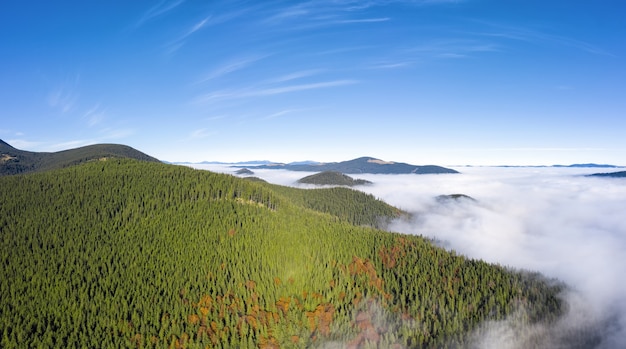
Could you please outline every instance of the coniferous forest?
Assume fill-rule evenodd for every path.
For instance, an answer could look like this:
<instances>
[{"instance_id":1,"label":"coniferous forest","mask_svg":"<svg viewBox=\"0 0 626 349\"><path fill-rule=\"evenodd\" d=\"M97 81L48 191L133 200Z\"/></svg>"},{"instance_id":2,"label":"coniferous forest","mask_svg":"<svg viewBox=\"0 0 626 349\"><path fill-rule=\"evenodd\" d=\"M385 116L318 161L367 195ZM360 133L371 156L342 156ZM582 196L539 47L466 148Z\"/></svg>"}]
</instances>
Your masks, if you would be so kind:
<instances>
[{"instance_id":1,"label":"coniferous forest","mask_svg":"<svg viewBox=\"0 0 626 349\"><path fill-rule=\"evenodd\" d=\"M110 158L51 171L0 177L0 348L120 348L287 348L320 347L331 344L347 348L454 348L466 346L483 321L502 319L514 313L526 323L551 322L564 312L564 306L557 296L563 287L536 274L516 271L461 256L437 247L426 238L383 231L385 220L402 216L403 212L361 192L346 188L301 190L241 179L233 176L160 163Z\"/></svg>"}]
</instances>

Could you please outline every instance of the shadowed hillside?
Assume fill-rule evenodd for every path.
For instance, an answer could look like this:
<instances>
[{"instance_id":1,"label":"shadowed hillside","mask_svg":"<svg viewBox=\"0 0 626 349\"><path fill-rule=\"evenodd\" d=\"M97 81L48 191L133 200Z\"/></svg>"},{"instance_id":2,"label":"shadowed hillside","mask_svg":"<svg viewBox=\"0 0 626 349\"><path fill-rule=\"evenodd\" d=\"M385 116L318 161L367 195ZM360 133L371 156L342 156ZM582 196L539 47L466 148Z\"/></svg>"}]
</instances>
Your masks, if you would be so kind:
<instances>
[{"instance_id":1,"label":"shadowed hillside","mask_svg":"<svg viewBox=\"0 0 626 349\"><path fill-rule=\"evenodd\" d=\"M88 161L110 158L127 158L147 161L158 162L159 160L134 149L128 146L115 144L98 144L67 150L56 152L33 152L18 150L0 139L0 175L11 175L15 174L50 170L79 164Z\"/></svg>"}]
</instances>

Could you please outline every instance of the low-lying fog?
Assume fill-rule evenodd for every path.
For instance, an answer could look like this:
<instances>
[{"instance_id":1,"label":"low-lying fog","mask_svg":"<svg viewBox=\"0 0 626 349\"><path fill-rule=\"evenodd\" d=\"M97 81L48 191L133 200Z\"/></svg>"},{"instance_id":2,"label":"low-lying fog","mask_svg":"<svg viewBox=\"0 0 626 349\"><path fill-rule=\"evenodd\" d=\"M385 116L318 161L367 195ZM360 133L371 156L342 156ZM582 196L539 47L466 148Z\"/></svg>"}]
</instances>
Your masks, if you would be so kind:
<instances>
[{"instance_id":1,"label":"low-lying fog","mask_svg":"<svg viewBox=\"0 0 626 349\"><path fill-rule=\"evenodd\" d=\"M349 175L371 181L374 185L357 187L391 204L414 214L412 220L393 222L387 229L410 234L418 234L437 239L446 247L464 255L515 268L538 271L551 278L556 278L568 284L572 290L563 296L569 305L569 314L558 324L549 329L536 329L560 338L576 332L592 329L601 331L601 340L592 347L605 348L626 348L626 179L584 177L585 174L612 171L601 169L560 168L516 168L464 167L456 169L462 174L442 175ZM478 339L476 346L483 348L520 348L524 339L516 338L511 323L490 323L489 334ZM298 187L297 180L312 173L278 170L254 170L256 176L272 183ZM466 199L441 201L436 200L437 195L464 194L473 197L476 201ZM236 169L220 166L199 166L193 166L232 174ZM559 340L545 342L546 347L568 347Z\"/></svg>"}]
</instances>

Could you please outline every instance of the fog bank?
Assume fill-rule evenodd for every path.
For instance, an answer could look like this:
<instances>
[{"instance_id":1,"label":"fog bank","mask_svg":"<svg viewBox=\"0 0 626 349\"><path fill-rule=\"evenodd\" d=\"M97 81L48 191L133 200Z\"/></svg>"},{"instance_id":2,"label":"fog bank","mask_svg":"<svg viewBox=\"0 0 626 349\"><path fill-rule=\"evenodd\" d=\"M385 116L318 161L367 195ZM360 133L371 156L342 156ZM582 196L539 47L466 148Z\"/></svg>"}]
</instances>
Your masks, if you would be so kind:
<instances>
[{"instance_id":1,"label":"fog bank","mask_svg":"<svg viewBox=\"0 0 626 349\"><path fill-rule=\"evenodd\" d=\"M567 337L579 333L592 335L601 332L601 339L590 338L587 347L613 348L626 346L626 217L626 180L591 178L583 175L599 171L595 169L522 168L461 168L462 175L392 176L362 176L377 185L362 188L387 202L414 213L411 221L395 221L388 229L411 234L419 234L440 240L445 247L468 256L511 267L538 271L549 277L561 279L571 287L571 291L563 295L569 307L569 314L551 329L535 328L536 335L546 337L542 343L547 347L567 347ZM509 348L524 348L524 339L510 334L515 333L513 324L486 324L494 330L480 338L478 347ZM438 201L435 196L458 193L471 196L475 201L465 199Z\"/></svg>"},{"instance_id":2,"label":"fog bank","mask_svg":"<svg viewBox=\"0 0 626 349\"><path fill-rule=\"evenodd\" d=\"M570 348L586 340L580 347L607 348L626 347L626 207L626 179L585 177L599 169L563 168L516 168L464 167L456 169L462 174L430 175L350 175L374 182L372 186L361 186L356 189L370 193L388 203L412 213L412 219L395 221L387 229L408 234L417 234L436 239L445 247L472 258L477 258L513 268L539 271L549 278L556 278L568 284L571 288L563 297L568 306L568 314L549 328L538 326L520 331L514 317L504 322L486 323L476 335L475 348L525 348L532 342L542 348ZM295 181L312 173L278 170L254 170L255 175L271 183L301 187ZM436 200L437 195L464 194L476 199ZM211 170L233 174L236 169L214 166Z\"/></svg>"}]
</instances>

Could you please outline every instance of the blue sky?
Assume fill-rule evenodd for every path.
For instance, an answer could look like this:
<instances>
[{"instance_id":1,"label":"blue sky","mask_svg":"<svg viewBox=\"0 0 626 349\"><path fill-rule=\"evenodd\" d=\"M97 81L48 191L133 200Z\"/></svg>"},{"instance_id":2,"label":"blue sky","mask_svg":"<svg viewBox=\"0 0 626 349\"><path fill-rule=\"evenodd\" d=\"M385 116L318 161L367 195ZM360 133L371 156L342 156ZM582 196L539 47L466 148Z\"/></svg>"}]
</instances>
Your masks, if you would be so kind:
<instances>
[{"instance_id":1,"label":"blue sky","mask_svg":"<svg viewBox=\"0 0 626 349\"><path fill-rule=\"evenodd\" d=\"M0 5L0 138L23 150L56 151L94 143L123 143L166 161L237 161L263 159L286 162L299 160L338 161L364 156L421 164L460 165L532 165L592 162L626 165L626 26L624 1L430 0L205 1L166 0L155 1L1 1Z\"/></svg>"}]
</instances>

